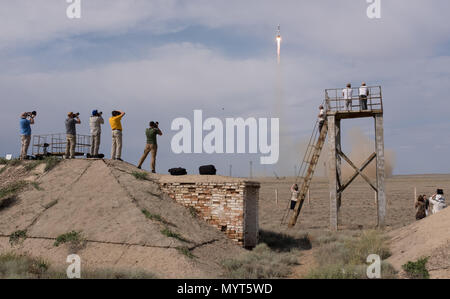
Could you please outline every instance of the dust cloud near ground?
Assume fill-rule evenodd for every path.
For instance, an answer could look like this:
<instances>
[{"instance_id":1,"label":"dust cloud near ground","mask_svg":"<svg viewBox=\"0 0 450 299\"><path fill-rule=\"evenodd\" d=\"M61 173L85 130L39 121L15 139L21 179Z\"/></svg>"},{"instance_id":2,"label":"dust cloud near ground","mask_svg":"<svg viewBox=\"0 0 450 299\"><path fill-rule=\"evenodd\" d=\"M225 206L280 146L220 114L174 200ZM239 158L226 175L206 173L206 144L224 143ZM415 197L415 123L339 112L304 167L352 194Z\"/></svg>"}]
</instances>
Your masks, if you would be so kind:
<instances>
[{"instance_id":1,"label":"dust cloud near ground","mask_svg":"<svg viewBox=\"0 0 450 299\"><path fill-rule=\"evenodd\" d=\"M361 129L357 127L350 129L350 139L351 149L349 154L347 155L350 159L355 165L355 166L360 167L375 150L375 142L364 134ZM395 165L395 153L392 149L385 148L385 173L386 177L392 177ZM376 160L374 159L366 168L363 172L365 174L369 177L374 179L376 176ZM342 161L342 177L345 179L350 177L356 171L343 160Z\"/></svg>"}]
</instances>

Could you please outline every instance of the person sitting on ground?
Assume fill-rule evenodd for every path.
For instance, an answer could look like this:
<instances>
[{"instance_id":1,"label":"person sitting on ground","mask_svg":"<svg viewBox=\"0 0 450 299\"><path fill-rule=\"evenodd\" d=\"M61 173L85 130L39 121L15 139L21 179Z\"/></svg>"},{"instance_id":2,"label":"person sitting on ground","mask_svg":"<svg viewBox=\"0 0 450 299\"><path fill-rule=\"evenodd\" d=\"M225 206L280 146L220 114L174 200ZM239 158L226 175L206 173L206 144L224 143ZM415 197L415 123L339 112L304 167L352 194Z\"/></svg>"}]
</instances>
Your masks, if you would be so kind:
<instances>
[{"instance_id":1,"label":"person sitting on ground","mask_svg":"<svg viewBox=\"0 0 450 299\"><path fill-rule=\"evenodd\" d=\"M157 148L158 148L157 143L157 135L158 135L162 136L162 132L159 128L159 124L160 123L151 121L149 125L151 127L146 129L146 133L147 143L143 154L141 158L137 167L139 169L141 169L142 165L144 162L149 153L151 152L151 169L152 173L156 173L155 166L156 162Z\"/></svg>"},{"instance_id":2,"label":"person sitting on ground","mask_svg":"<svg viewBox=\"0 0 450 299\"><path fill-rule=\"evenodd\" d=\"M429 200L433 207L432 210L432 214L436 214L448 206L446 204L445 202L444 193L442 189L437 189L437 190L436 194L435 194L429 198Z\"/></svg>"},{"instance_id":3,"label":"person sitting on ground","mask_svg":"<svg viewBox=\"0 0 450 299\"><path fill-rule=\"evenodd\" d=\"M297 184L293 184L291 187L291 202L290 209L293 210L294 210L298 200L299 194L299 188Z\"/></svg>"},{"instance_id":4,"label":"person sitting on ground","mask_svg":"<svg viewBox=\"0 0 450 299\"><path fill-rule=\"evenodd\" d=\"M360 110L368 110L367 101L367 99L369 95L369 88L367 87L365 82L362 82L362 84L360 88L359 89L359 96L360 106Z\"/></svg>"},{"instance_id":5,"label":"person sitting on ground","mask_svg":"<svg viewBox=\"0 0 450 299\"><path fill-rule=\"evenodd\" d=\"M352 99L353 91L349 82L346 87L342 92L344 100L346 101L345 103L347 111L348 111L352 110Z\"/></svg>"},{"instance_id":6,"label":"person sitting on ground","mask_svg":"<svg viewBox=\"0 0 450 299\"><path fill-rule=\"evenodd\" d=\"M325 122L325 113L324 106L322 105L320 105L319 108L320 111L318 116L319 120L319 134L322 130L322 128Z\"/></svg>"},{"instance_id":7,"label":"person sitting on ground","mask_svg":"<svg viewBox=\"0 0 450 299\"><path fill-rule=\"evenodd\" d=\"M417 200L415 204L416 212L416 220L420 220L426 217L427 217L428 199L422 195L420 195Z\"/></svg>"}]
</instances>

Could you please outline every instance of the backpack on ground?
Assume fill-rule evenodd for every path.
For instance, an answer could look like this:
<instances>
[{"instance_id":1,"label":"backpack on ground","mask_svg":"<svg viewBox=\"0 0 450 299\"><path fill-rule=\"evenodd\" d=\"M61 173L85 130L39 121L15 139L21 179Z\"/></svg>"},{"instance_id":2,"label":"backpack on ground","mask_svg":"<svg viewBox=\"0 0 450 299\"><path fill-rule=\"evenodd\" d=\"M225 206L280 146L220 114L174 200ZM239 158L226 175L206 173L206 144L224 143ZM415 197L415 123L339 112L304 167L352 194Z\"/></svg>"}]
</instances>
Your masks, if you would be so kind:
<instances>
[{"instance_id":1,"label":"backpack on ground","mask_svg":"<svg viewBox=\"0 0 450 299\"><path fill-rule=\"evenodd\" d=\"M216 175L217 170L216 169L214 165L204 165L199 167L199 171L200 175Z\"/></svg>"},{"instance_id":2,"label":"backpack on ground","mask_svg":"<svg viewBox=\"0 0 450 299\"><path fill-rule=\"evenodd\" d=\"M168 170L169 172L172 176L176 176L187 175L187 173L186 169L182 168L172 168Z\"/></svg>"}]
</instances>

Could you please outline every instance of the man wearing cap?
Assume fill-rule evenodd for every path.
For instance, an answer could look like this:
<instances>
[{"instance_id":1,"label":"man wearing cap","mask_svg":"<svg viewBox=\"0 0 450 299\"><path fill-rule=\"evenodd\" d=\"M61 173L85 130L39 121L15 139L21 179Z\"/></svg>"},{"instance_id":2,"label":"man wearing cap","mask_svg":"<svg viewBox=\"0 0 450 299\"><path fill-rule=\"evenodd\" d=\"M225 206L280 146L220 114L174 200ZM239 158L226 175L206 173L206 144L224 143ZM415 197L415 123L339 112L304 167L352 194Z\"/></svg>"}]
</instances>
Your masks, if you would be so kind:
<instances>
[{"instance_id":1,"label":"man wearing cap","mask_svg":"<svg viewBox=\"0 0 450 299\"><path fill-rule=\"evenodd\" d=\"M125 114L125 112L119 111L112 111L112 117L110 117L109 122L111 126L112 132L112 138L111 159L113 160L117 160L122 161L121 157L122 145L122 129L121 120Z\"/></svg>"},{"instance_id":2,"label":"man wearing cap","mask_svg":"<svg viewBox=\"0 0 450 299\"><path fill-rule=\"evenodd\" d=\"M104 124L104 120L102 116L102 112L98 112L98 110L94 110L92 111L92 115L90 118L90 122L91 144L90 154L92 158L94 158L98 157L101 137L101 125Z\"/></svg>"},{"instance_id":3,"label":"man wearing cap","mask_svg":"<svg viewBox=\"0 0 450 299\"><path fill-rule=\"evenodd\" d=\"M34 114L30 113L32 114L26 112L21 115L20 124L21 145L21 149L20 160L23 160L27 158L27 154L29 146L31 139L31 127L34 123Z\"/></svg>"},{"instance_id":4,"label":"man wearing cap","mask_svg":"<svg viewBox=\"0 0 450 299\"><path fill-rule=\"evenodd\" d=\"M147 143L145 148L144 153L141 158L137 167L141 169L142 165L144 162L149 153L151 153L151 169L152 173L156 173L155 166L156 162L157 148L158 150L157 139L157 135L158 135L162 136L162 132L159 128L159 123L157 122L151 121L149 125L150 127L146 129L145 133L146 135Z\"/></svg>"},{"instance_id":5,"label":"man wearing cap","mask_svg":"<svg viewBox=\"0 0 450 299\"><path fill-rule=\"evenodd\" d=\"M350 111L352 107L352 97L353 91L349 82L346 87L342 92L344 100L346 101L345 103L347 111Z\"/></svg>"},{"instance_id":6,"label":"man wearing cap","mask_svg":"<svg viewBox=\"0 0 450 299\"><path fill-rule=\"evenodd\" d=\"M76 124L81 124L81 122L79 118L79 114L74 114L73 112L69 112L71 113L68 113L68 117L65 122L66 130L66 145L65 158L68 159L73 159L75 158L76 136Z\"/></svg>"},{"instance_id":7,"label":"man wearing cap","mask_svg":"<svg viewBox=\"0 0 450 299\"><path fill-rule=\"evenodd\" d=\"M367 101L367 99L369 95L369 90L364 81L359 89L359 96L360 106L360 110L368 110Z\"/></svg>"},{"instance_id":8,"label":"man wearing cap","mask_svg":"<svg viewBox=\"0 0 450 299\"><path fill-rule=\"evenodd\" d=\"M437 190L436 194L431 197L430 197L429 201L433 206L432 210L432 214L435 214L447 207L446 202L445 204L444 191L441 189L437 189Z\"/></svg>"}]
</instances>

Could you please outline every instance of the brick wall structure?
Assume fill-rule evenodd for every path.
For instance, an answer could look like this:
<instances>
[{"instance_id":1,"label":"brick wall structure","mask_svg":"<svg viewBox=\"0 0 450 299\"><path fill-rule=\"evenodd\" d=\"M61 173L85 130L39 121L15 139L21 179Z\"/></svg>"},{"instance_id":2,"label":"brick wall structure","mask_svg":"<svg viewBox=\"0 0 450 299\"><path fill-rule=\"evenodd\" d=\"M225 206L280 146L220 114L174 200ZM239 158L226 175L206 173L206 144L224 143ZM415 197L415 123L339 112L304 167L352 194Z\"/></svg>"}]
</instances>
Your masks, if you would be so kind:
<instances>
[{"instance_id":1,"label":"brick wall structure","mask_svg":"<svg viewBox=\"0 0 450 299\"><path fill-rule=\"evenodd\" d=\"M188 207L193 207L198 215L209 224L214 226L228 237L240 245L247 248L252 248L257 245L258 237L258 204L260 183L236 178L216 176L203 176L193 175L191 176L166 176L160 179L159 183L163 191L178 203Z\"/></svg>"}]
</instances>

